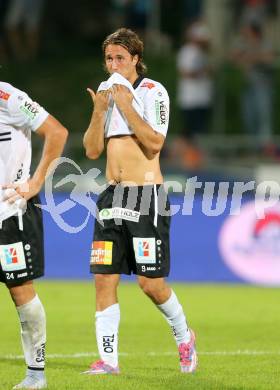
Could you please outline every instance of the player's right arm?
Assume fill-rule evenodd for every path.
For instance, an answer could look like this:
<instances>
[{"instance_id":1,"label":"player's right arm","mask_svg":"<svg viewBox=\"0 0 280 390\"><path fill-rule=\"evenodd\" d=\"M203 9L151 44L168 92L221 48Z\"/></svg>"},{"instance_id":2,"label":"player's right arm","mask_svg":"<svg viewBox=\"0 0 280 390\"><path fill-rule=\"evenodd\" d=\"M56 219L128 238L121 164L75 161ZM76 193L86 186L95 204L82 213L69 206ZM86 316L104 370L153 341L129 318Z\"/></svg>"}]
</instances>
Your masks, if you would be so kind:
<instances>
[{"instance_id":1,"label":"player's right arm","mask_svg":"<svg viewBox=\"0 0 280 390\"><path fill-rule=\"evenodd\" d=\"M87 157L90 159L96 159L100 156L104 149L104 137L105 119L109 104L109 99L110 91L100 91L95 94L90 88L87 89L91 96L93 103L94 107L92 117L89 126L84 135L83 142L86 152Z\"/></svg>"}]
</instances>

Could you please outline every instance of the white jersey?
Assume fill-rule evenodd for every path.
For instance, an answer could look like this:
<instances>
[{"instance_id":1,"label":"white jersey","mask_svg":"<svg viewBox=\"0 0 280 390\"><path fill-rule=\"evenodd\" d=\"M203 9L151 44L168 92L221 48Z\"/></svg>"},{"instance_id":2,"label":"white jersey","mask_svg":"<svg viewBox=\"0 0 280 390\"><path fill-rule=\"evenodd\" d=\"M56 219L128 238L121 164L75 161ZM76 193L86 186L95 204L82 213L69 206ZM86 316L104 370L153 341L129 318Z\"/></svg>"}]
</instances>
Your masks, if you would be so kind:
<instances>
[{"instance_id":1,"label":"white jersey","mask_svg":"<svg viewBox=\"0 0 280 390\"><path fill-rule=\"evenodd\" d=\"M30 99L27 94L9 84L4 82L0 82L0 184L23 183L30 177L31 153L31 132L37 130L46 119L49 114L38 104Z\"/></svg>"},{"instance_id":2,"label":"white jersey","mask_svg":"<svg viewBox=\"0 0 280 390\"><path fill-rule=\"evenodd\" d=\"M143 111L141 115L144 121L148 123L156 132L160 133L165 136L167 132L168 128L169 118L169 97L167 92L163 85L158 82L148 78L142 78L138 85L137 80L136 80L134 92L138 99L142 102L143 106ZM117 128L114 132L114 135L132 134L131 128L130 131L125 133L121 128L118 133ZM105 122L105 129L106 127L106 122L109 118L109 115L107 111ZM104 137L109 138L110 134L106 133Z\"/></svg>"}]
</instances>

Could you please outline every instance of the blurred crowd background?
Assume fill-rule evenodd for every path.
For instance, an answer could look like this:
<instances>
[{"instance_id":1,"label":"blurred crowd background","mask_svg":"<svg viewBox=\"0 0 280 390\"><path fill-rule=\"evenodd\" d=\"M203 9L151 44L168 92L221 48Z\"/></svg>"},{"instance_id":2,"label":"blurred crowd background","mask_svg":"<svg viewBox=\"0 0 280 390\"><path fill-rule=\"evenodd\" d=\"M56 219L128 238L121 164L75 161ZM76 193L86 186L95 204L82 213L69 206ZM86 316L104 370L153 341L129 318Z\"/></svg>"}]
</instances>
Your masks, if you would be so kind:
<instances>
[{"instance_id":1,"label":"blurred crowd background","mask_svg":"<svg viewBox=\"0 0 280 390\"><path fill-rule=\"evenodd\" d=\"M274 0L87 0L0 0L0 62L1 80L9 82L26 91L58 118L70 131L70 139L64 155L75 160L81 167L89 167L93 163L86 160L82 145L83 134L89 122L91 113L91 101L86 91L87 86L96 89L99 83L108 77L104 72L101 45L107 34L122 26L131 28L139 33L145 43L145 61L148 67L148 76L161 82L169 92L171 100L171 113L169 134L162 155L165 173L188 175L198 175L216 180L226 178L253 179L262 175L267 179L273 170L276 179L280 160L280 66L279 56L280 42L280 0Z\"/></svg>"}]
</instances>

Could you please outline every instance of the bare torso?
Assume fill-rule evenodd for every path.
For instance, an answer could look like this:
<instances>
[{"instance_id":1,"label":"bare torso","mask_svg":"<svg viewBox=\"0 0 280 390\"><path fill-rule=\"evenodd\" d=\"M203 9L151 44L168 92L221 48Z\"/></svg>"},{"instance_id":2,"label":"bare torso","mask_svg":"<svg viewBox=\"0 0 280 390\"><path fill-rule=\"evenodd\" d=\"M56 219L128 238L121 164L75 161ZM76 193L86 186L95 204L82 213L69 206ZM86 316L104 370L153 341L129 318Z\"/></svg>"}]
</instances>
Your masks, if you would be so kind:
<instances>
[{"instance_id":1,"label":"bare torso","mask_svg":"<svg viewBox=\"0 0 280 390\"><path fill-rule=\"evenodd\" d=\"M126 183L131 185L160 184L164 181L160 170L159 157L160 153L148 157L143 150L135 137L129 136L118 136L116 137L112 137L107 140L107 157L106 176L109 181L113 181L119 183Z\"/></svg>"}]
</instances>

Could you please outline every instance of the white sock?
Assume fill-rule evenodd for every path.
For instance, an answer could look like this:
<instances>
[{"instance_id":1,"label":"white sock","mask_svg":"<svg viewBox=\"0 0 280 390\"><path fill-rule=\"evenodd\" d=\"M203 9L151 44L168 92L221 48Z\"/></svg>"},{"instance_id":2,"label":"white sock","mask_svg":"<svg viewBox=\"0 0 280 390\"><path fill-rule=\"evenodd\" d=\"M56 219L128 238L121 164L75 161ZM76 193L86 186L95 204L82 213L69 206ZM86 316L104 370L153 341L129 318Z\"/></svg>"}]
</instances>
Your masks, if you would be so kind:
<instances>
[{"instance_id":1,"label":"white sock","mask_svg":"<svg viewBox=\"0 0 280 390\"><path fill-rule=\"evenodd\" d=\"M37 294L31 301L23 305L16 307L20 319L21 325L21 335L22 343L26 364L28 368L35 371L39 370L43 370L45 366L45 355L46 333L46 318L44 308Z\"/></svg>"},{"instance_id":2,"label":"white sock","mask_svg":"<svg viewBox=\"0 0 280 390\"><path fill-rule=\"evenodd\" d=\"M38 380L39 379L43 379L45 378L45 374L44 370L38 370L30 369L28 368L26 372L26 376L31 377Z\"/></svg>"},{"instance_id":3,"label":"white sock","mask_svg":"<svg viewBox=\"0 0 280 390\"><path fill-rule=\"evenodd\" d=\"M157 306L164 316L167 321L171 327L177 345L184 343L188 343L191 337L186 320L182 307L179 302L176 295L172 289L170 298L166 302L162 304Z\"/></svg>"},{"instance_id":4,"label":"white sock","mask_svg":"<svg viewBox=\"0 0 280 390\"><path fill-rule=\"evenodd\" d=\"M117 303L110 306L102 311L97 311L95 315L96 321L96 336L98 348L101 360L113 367L118 367L118 331L120 319L120 311L119 304Z\"/></svg>"}]
</instances>

